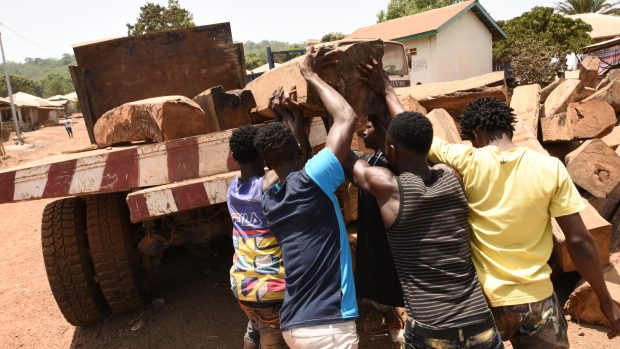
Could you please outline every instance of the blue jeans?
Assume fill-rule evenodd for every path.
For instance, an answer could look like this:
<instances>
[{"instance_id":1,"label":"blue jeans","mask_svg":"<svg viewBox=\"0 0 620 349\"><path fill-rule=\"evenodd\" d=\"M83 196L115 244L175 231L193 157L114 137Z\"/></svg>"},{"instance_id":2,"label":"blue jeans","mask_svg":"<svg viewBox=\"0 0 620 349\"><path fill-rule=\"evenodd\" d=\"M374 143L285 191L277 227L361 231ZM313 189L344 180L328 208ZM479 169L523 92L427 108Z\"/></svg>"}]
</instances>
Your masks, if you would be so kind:
<instances>
[{"instance_id":1,"label":"blue jeans","mask_svg":"<svg viewBox=\"0 0 620 349\"><path fill-rule=\"evenodd\" d=\"M406 349L503 349L504 347L497 328L494 326L477 334L462 339L441 339L429 337L424 337L414 334L413 328L410 321L406 324L405 339L403 346Z\"/></svg>"}]
</instances>

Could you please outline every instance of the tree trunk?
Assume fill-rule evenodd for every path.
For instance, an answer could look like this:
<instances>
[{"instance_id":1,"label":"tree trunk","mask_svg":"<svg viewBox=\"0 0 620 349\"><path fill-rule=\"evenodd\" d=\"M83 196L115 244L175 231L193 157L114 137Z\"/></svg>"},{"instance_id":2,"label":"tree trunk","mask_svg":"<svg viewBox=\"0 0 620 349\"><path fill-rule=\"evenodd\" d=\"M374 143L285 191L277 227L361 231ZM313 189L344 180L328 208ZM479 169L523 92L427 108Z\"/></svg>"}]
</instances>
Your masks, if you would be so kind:
<instances>
[{"instance_id":1,"label":"tree trunk","mask_svg":"<svg viewBox=\"0 0 620 349\"><path fill-rule=\"evenodd\" d=\"M547 117L553 116L560 113L566 112L569 103L576 101L582 88L582 85L580 81L575 79L567 79L558 85L550 94L544 102L544 116Z\"/></svg>"},{"instance_id":2,"label":"tree trunk","mask_svg":"<svg viewBox=\"0 0 620 349\"><path fill-rule=\"evenodd\" d=\"M433 135L449 143L460 144L462 141L454 120L446 110L442 109L435 109L426 115L431 122L433 126Z\"/></svg>"},{"instance_id":3,"label":"tree trunk","mask_svg":"<svg viewBox=\"0 0 620 349\"><path fill-rule=\"evenodd\" d=\"M253 96L249 91L241 90L224 91L222 86L215 86L201 93L192 99L203 109L208 125L209 132L213 132L236 128L251 123L249 113L250 109L256 106Z\"/></svg>"}]
</instances>

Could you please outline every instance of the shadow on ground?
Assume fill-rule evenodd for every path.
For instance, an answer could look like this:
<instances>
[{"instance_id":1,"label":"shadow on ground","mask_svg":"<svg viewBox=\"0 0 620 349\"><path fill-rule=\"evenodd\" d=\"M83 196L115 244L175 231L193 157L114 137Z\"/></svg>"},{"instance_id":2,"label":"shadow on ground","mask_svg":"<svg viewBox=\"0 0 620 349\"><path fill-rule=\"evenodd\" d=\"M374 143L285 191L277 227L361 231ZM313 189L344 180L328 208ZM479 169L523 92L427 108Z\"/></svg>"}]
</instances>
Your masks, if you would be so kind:
<instances>
[{"instance_id":1,"label":"shadow on ground","mask_svg":"<svg viewBox=\"0 0 620 349\"><path fill-rule=\"evenodd\" d=\"M140 311L110 318L100 324L85 328L76 328L70 348L240 348L247 320L242 313L230 291L228 272L232 258L232 250L223 246L218 253L207 257L195 255L184 249L172 249L167 252L162 262L161 273L157 281L152 288L152 302Z\"/></svg>"},{"instance_id":2,"label":"shadow on ground","mask_svg":"<svg viewBox=\"0 0 620 349\"><path fill-rule=\"evenodd\" d=\"M232 257L232 249L226 244L221 244L218 249L219 253L207 253L199 256L184 249L172 249L167 251L162 262L161 273L151 290L152 298L150 304L143 309L135 312L110 318L100 324L84 328L76 328L70 348L164 348L168 349L187 348L230 349L241 348L247 319L240 310L230 290L228 274ZM384 335L373 336L361 335L360 348L399 348Z\"/></svg>"}]
</instances>

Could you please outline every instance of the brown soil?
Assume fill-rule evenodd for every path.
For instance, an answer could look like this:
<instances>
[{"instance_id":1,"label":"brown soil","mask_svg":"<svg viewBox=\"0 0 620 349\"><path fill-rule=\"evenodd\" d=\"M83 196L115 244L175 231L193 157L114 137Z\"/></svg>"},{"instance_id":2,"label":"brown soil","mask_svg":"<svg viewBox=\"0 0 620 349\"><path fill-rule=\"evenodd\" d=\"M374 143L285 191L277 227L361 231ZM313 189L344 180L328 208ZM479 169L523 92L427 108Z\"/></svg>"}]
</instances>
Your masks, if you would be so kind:
<instances>
[{"instance_id":1,"label":"brown soil","mask_svg":"<svg viewBox=\"0 0 620 349\"><path fill-rule=\"evenodd\" d=\"M3 237L0 241L0 333L0 348L232 348L240 348L247 320L243 316L229 290L228 270L231 259L231 248L227 241L199 257L183 249L170 249L164 257L160 276L152 290L153 302L143 310L112 318L98 325L86 328L75 328L66 322L57 307L48 284L42 258L40 235L40 224L43 208L51 199L0 205L0 215ZM69 139L63 127L52 127L28 133L28 141L35 149L4 143L10 158L0 166L13 165L88 145L88 138L81 119L74 126L75 139ZM595 349L620 347L620 338L608 342L604 329L570 323L570 338L573 348ZM385 336L362 336L362 348L394 348Z\"/></svg>"}]
</instances>

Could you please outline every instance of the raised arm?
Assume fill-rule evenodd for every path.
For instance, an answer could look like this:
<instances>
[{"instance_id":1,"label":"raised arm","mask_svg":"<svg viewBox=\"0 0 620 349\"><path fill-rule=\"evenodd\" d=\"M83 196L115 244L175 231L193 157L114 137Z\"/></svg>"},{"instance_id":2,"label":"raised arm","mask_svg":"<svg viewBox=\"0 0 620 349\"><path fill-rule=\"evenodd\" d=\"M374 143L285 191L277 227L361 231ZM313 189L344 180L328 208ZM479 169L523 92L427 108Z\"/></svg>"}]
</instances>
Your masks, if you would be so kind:
<instances>
[{"instance_id":1,"label":"raised arm","mask_svg":"<svg viewBox=\"0 0 620 349\"><path fill-rule=\"evenodd\" d=\"M392 85L391 84L387 75L383 70L382 63L378 62L373 58L371 57L369 62L360 65L359 69L364 81L368 84L371 89L378 94L384 96L387 104L389 117L392 118L405 111Z\"/></svg>"},{"instance_id":2,"label":"raised arm","mask_svg":"<svg viewBox=\"0 0 620 349\"><path fill-rule=\"evenodd\" d=\"M566 238L567 246L569 254L577 269L581 276L585 278L591 286L598 298L601 311L609 321L611 325L611 331L607 334L610 339L620 334L620 310L607 289L600 264L600 257L595 242L585 226L581 217L577 212L569 215L558 217L556 219Z\"/></svg>"},{"instance_id":3,"label":"raised arm","mask_svg":"<svg viewBox=\"0 0 620 349\"><path fill-rule=\"evenodd\" d=\"M319 96L324 106L333 119L333 124L328 133L326 143L326 147L334 153L340 163L343 164L347 159L352 138L357 122L357 116L352 108L344 98L328 84L319 77L316 71L327 65L337 64L337 51L326 52L324 46L317 50L312 46L310 46L305 57L300 66L302 74Z\"/></svg>"},{"instance_id":4,"label":"raised arm","mask_svg":"<svg viewBox=\"0 0 620 349\"><path fill-rule=\"evenodd\" d=\"M269 101L269 107L276 115L277 120L285 123L293 132L302 152L304 162L308 160L311 154L312 149L310 144L308 132L312 119L304 117L303 112L303 108L295 101L296 97L296 90L295 86L290 92L287 92L281 87L275 91Z\"/></svg>"},{"instance_id":5,"label":"raised arm","mask_svg":"<svg viewBox=\"0 0 620 349\"><path fill-rule=\"evenodd\" d=\"M346 176L358 188L371 194L375 197L378 203L385 227L392 226L397 217L400 205L400 195L396 176L388 169L381 167L374 167L369 165L367 161L359 158L351 150L344 166Z\"/></svg>"}]
</instances>

